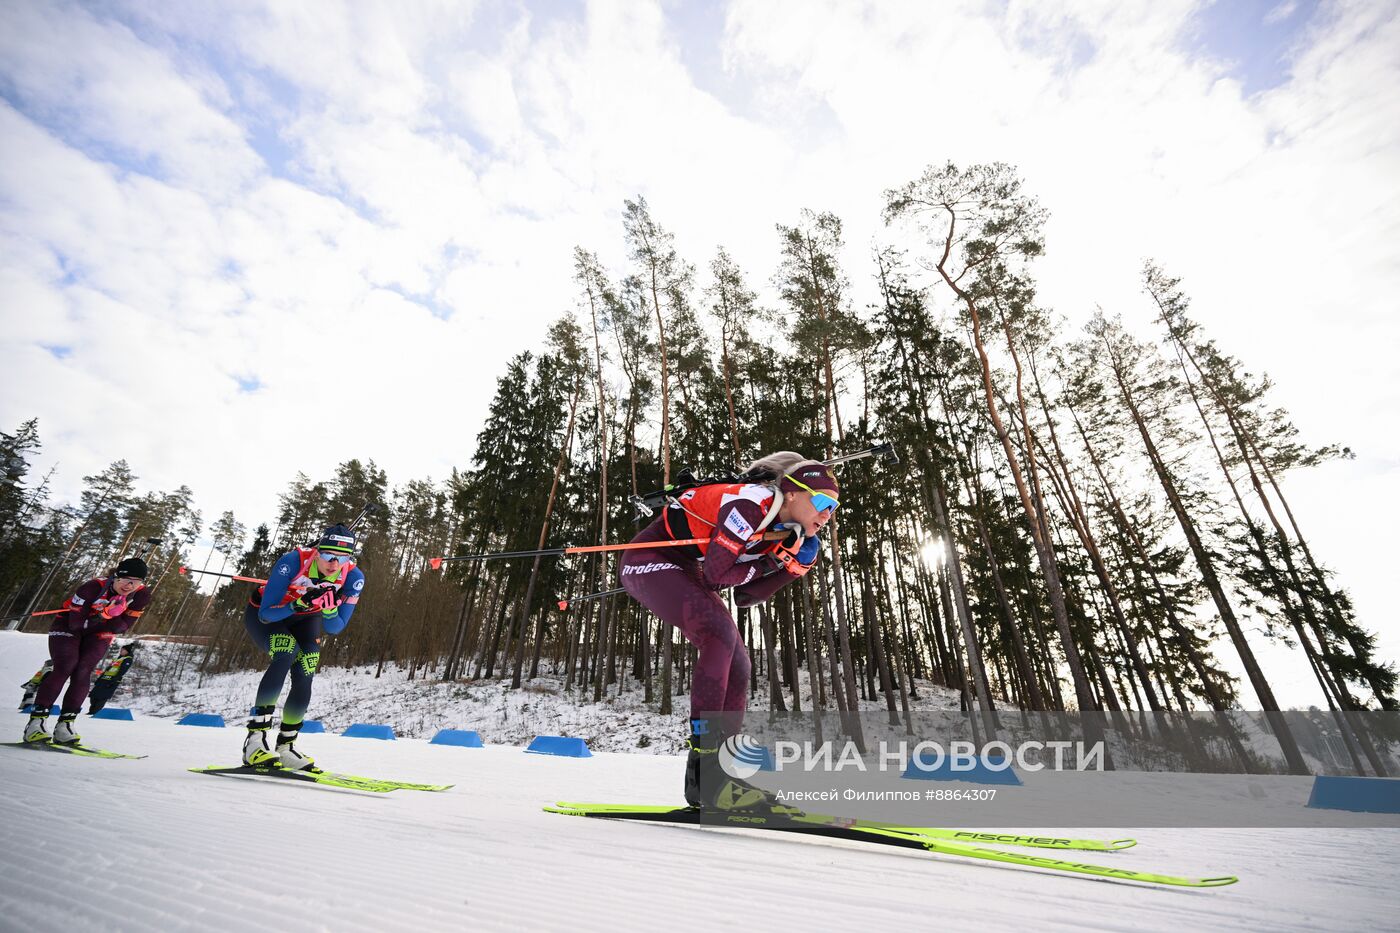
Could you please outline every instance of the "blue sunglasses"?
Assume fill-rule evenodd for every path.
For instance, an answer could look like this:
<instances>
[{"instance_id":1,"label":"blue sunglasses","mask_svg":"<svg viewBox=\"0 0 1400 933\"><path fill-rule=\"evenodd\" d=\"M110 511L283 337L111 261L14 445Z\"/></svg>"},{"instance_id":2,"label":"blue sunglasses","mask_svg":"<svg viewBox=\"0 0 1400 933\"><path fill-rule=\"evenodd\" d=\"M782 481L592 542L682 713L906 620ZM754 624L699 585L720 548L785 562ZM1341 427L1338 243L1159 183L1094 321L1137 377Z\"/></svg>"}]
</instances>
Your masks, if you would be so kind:
<instances>
[{"instance_id":1,"label":"blue sunglasses","mask_svg":"<svg viewBox=\"0 0 1400 933\"><path fill-rule=\"evenodd\" d=\"M790 475L785 477L799 487L811 494L811 501L815 509L819 512L834 512L839 506L839 500L827 493L815 490Z\"/></svg>"}]
</instances>

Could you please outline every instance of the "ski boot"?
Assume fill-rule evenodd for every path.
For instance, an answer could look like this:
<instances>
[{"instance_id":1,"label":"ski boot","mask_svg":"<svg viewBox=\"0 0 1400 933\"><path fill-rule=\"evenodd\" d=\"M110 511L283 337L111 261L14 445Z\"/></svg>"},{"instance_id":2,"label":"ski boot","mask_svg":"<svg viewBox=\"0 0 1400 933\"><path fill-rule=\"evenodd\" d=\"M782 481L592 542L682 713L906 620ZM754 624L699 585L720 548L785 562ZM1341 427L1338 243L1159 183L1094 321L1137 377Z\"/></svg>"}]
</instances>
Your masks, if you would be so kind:
<instances>
[{"instance_id":1,"label":"ski boot","mask_svg":"<svg viewBox=\"0 0 1400 933\"><path fill-rule=\"evenodd\" d=\"M32 712L25 729L23 741L27 743L32 742L39 743L48 742L51 737L48 732L46 723L48 715L48 710L41 711L36 707Z\"/></svg>"},{"instance_id":2,"label":"ski boot","mask_svg":"<svg viewBox=\"0 0 1400 933\"><path fill-rule=\"evenodd\" d=\"M277 755L283 768L289 771L305 771L309 773L315 773L321 770L315 766L313 759L295 749L294 744L301 727L300 723L293 725L283 722L277 743Z\"/></svg>"},{"instance_id":3,"label":"ski boot","mask_svg":"<svg viewBox=\"0 0 1400 933\"><path fill-rule=\"evenodd\" d=\"M721 757L726 736L723 731L714 729L710 721L692 718L685 782L685 794L688 806L710 813L734 813L778 819L797 814L802 811L782 803L772 793L728 773L722 768Z\"/></svg>"},{"instance_id":4,"label":"ski boot","mask_svg":"<svg viewBox=\"0 0 1400 933\"><path fill-rule=\"evenodd\" d=\"M271 749L267 738L271 725L274 706L254 707L247 725L247 734L243 748L243 764L252 767L275 767L279 758Z\"/></svg>"},{"instance_id":5,"label":"ski boot","mask_svg":"<svg viewBox=\"0 0 1400 933\"><path fill-rule=\"evenodd\" d=\"M52 736L52 742L57 745L79 745L81 737L73 731L73 723L79 713L74 712L61 714Z\"/></svg>"}]
</instances>

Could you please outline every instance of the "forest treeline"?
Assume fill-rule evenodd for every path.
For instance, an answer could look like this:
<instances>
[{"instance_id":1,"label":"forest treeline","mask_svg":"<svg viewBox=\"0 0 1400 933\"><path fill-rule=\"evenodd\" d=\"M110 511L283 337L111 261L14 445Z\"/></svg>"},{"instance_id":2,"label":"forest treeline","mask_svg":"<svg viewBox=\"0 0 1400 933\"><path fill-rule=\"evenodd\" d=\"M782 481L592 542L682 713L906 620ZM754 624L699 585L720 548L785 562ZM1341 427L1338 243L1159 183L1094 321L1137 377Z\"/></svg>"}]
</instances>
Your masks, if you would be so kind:
<instances>
[{"instance_id":1,"label":"forest treeline","mask_svg":"<svg viewBox=\"0 0 1400 933\"><path fill-rule=\"evenodd\" d=\"M140 633L209 638L203 663L218 670L255 663L238 621L248 584L195 594L179 563L259 577L280 553L373 502L360 559L368 584L352 625L324 649L321 664L403 666L413 678L509 678L514 687L547 673L584 702L635 689L666 714L688 676L690 646L626 597L577 599L618 586L614 555L453 563L431 571L432 556L626 541L639 525L631 497L670 483L682 468L716 475L772 450L797 450L820 460L887 440L902 454L898 465L861 460L842 467L842 504L816 571L737 619L755 660L755 687L773 709L851 709L872 696L898 714L927 679L961 690L965 709L1097 710L1115 718L1168 711L1280 708L1255 648L1271 639L1302 653L1317 683L1315 704L1332 711L1395 710L1395 673L1308 539L1284 491L1286 476L1351 452L1307 443L1270 395L1271 383L1210 338L1180 281L1154 261L1143 264L1141 301L1157 327L1137 334L1103 309L1075 332L1036 297L1035 262L1045 248L1045 213L1009 165L937 166L884 194L884 240L858 268L846 268L841 219L806 210L774 230L782 259L775 270L743 270L723 248L697 267L642 197L624 203L625 267L608 269L586 245L572 254L578 305L553 323L539 348L506 362L470 462L443 479L390 480L372 460L351 460L320 481L298 474L250 534L230 512L205 527L189 489L141 494L124 460L85 480L78 504L50 506L49 479L29 472L41 440L33 420L0 438L0 615L55 607L82 580L151 545L156 598ZM1269 720L1291 769L1302 764L1282 717ZM879 300L857 308L851 278L868 278ZM769 277L777 306L759 301L760 277Z\"/></svg>"}]
</instances>

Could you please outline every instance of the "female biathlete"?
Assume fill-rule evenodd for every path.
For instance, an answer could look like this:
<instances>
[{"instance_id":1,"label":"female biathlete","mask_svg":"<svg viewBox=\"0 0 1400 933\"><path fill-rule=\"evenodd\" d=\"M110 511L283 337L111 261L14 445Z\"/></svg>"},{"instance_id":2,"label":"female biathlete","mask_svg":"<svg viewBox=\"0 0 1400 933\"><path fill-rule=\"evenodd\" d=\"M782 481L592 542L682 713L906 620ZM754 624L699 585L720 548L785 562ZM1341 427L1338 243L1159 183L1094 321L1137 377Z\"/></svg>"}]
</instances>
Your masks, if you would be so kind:
<instances>
[{"instance_id":1,"label":"female biathlete","mask_svg":"<svg viewBox=\"0 0 1400 933\"><path fill-rule=\"evenodd\" d=\"M768 794L722 772L716 755L725 738L739 732L746 706L751 665L736 624L718 591L733 587L736 605L743 608L761 603L814 566L821 548L818 534L838 506L839 485L831 467L793 452L779 452L750 464L748 475L775 476L771 482L717 483L682 492L633 542L708 538L702 544L628 551L621 564L620 581L630 595L664 622L676 628L699 650L692 680L689 749L685 779L685 797L691 807L732 809L758 806L768 802ZM765 531L787 531L782 540L764 540Z\"/></svg>"},{"instance_id":2,"label":"female biathlete","mask_svg":"<svg viewBox=\"0 0 1400 933\"><path fill-rule=\"evenodd\" d=\"M347 626L364 588L364 576L353 561L356 540L353 532L341 524L327 528L315 548L298 548L281 556L271 569L267 583L255 591L245 612L245 628L257 647L268 654L269 665L259 683L243 748L243 763L255 767L280 767L292 770L316 770L312 759L294 748L308 707L324 634L338 634ZM291 685L282 713L281 727L274 752L268 740L278 697L290 673Z\"/></svg>"},{"instance_id":3,"label":"female biathlete","mask_svg":"<svg viewBox=\"0 0 1400 933\"><path fill-rule=\"evenodd\" d=\"M141 558L132 557L121 561L109 577L87 581L63 605L64 611L54 617L48 639L53 668L39 686L24 734L24 742L51 742L63 745L78 745L81 737L73 731L73 724L90 690L93 670L105 655L115 635L126 632L142 614L150 600L150 591L143 585L149 569ZM47 731L46 722L51 706L66 682L61 714L51 737Z\"/></svg>"}]
</instances>

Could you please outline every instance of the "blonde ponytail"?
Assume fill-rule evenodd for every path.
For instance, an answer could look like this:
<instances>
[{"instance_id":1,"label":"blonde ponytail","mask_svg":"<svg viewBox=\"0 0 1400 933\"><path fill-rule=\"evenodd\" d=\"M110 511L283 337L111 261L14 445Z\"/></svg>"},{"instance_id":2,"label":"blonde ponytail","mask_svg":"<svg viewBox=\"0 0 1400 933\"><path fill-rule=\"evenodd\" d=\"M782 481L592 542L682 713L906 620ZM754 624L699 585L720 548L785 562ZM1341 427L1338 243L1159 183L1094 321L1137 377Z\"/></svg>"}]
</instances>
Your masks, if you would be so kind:
<instances>
[{"instance_id":1,"label":"blonde ponytail","mask_svg":"<svg viewBox=\"0 0 1400 933\"><path fill-rule=\"evenodd\" d=\"M748 472L761 471L772 474L773 478L777 479L790 472L798 465L810 461L803 455L793 451L777 451L751 462L746 468Z\"/></svg>"}]
</instances>

